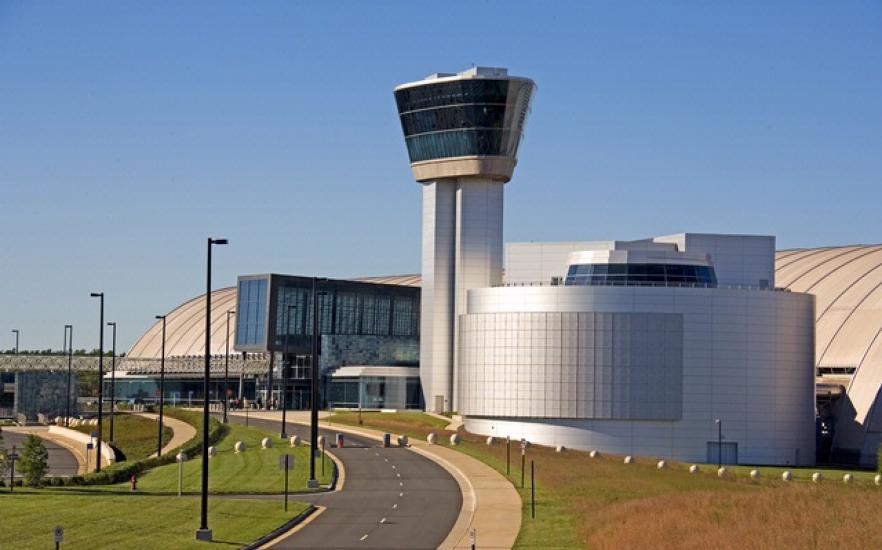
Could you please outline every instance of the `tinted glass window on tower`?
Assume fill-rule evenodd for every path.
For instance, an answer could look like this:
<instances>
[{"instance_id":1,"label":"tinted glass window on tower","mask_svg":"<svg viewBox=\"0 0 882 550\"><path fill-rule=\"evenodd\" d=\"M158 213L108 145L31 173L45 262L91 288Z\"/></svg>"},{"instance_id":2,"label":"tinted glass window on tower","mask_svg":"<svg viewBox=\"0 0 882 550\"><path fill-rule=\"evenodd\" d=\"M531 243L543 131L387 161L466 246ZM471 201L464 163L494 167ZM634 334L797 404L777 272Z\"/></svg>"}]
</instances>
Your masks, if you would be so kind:
<instances>
[{"instance_id":1,"label":"tinted glass window on tower","mask_svg":"<svg viewBox=\"0 0 882 550\"><path fill-rule=\"evenodd\" d=\"M716 287L717 283L713 266L666 264L582 264L570 266L565 282L566 286L683 286Z\"/></svg>"}]
</instances>

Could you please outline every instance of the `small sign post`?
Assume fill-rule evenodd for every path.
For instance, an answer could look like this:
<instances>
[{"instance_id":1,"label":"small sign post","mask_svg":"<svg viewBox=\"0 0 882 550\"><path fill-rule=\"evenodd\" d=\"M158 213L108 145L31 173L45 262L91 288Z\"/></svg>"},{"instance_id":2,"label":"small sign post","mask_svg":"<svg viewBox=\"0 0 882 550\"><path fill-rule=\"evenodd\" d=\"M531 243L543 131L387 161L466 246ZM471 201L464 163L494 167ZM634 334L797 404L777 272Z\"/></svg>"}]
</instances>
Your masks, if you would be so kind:
<instances>
[{"instance_id":1,"label":"small sign post","mask_svg":"<svg viewBox=\"0 0 882 550\"><path fill-rule=\"evenodd\" d=\"M89 451L93 450L94 446L93 442L88 442L86 445L86 455L87 463L86 472L88 473L90 469L90 460L91 452Z\"/></svg>"},{"instance_id":2,"label":"small sign post","mask_svg":"<svg viewBox=\"0 0 882 550\"><path fill-rule=\"evenodd\" d=\"M521 488L525 488L525 458L527 446L527 442L526 439L522 439L521 442Z\"/></svg>"},{"instance_id":3,"label":"small sign post","mask_svg":"<svg viewBox=\"0 0 882 550\"><path fill-rule=\"evenodd\" d=\"M279 465L280 469L284 470L284 509L287 513L288 507L289 476L289 471L294 469L294 456L289 454L284 454L279 457Z\"/></svg>"},{"instance_id":4,"label":"small sign post","mask_svg":"<svg viewBox=\"0 0 882 550\"><path fill-rule=\"evenodd\" d=\"M534 470L534 462L531 458L531 518L535 520L535 491Z\"/></svg>"},{"instance_id":5,"label":"small sign post","mask_svg":"<svg viewBox=\"0 0 882 550\"><path fill-rule=\"evenodd\" d=\"M471 550L476 550L476 529L474 528L470 528L469 531L469 540L471 548Z\"/></svg>"},{"instance_id":6,"label":"small sign post","mask_svg":"<svg viewBox=\"0 0 882 550\"><path fill-rule=\"evenodd\" d=\"M55 546L56 550L58 550L61 542L63 542L64 531L62 526L56 526L54 529L54 536Z\"/></svg>"},{"instance_id":7,"label":"small sign post","mask_svg":"<svg viewBox=\"0 0 882 550\"><path fill-rule=\"evenodd\" d=\"M13 492L14 482L15 462L18 458L18 454L14 445L12 451L8 456L11 462L10 473L10 492Z\"/></svg>"}]
</instances>

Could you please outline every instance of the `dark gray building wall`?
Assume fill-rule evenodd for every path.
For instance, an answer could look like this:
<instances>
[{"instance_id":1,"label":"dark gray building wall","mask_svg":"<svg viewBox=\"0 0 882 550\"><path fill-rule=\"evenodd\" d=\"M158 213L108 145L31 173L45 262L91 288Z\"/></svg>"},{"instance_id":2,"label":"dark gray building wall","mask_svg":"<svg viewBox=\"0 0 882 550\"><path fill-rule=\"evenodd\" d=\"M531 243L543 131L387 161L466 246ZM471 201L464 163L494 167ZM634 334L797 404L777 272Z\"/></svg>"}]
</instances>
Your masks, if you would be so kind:
<instances>
[{"instance_id":1,"label":"dark gray building wall","mask_svg":"<svg viewBox=\"0 0 882 550\"><path fill-rule=\"evenodd\" d=\"M67 403L66 397L68 376L66 372L37 371L35 372L16 372L15 377L15 387L14 410L15 414L25 414L29 420L36 420L38 412L51 417L65 414ZM76 414L76 397L78 393L78 375L74 372L71 376L71 394L70 398L71 414Z\"/></svg>"},{"instance_id":2,"label":"dark gray building wall","mask_svg":"<svg viewBox=\"0 0 882 550\"><path fill-rule=\"evenodd\" d=\"M321 373L326 373L341 366L354 365L418 366L419 361L419 337L393 336L341 335L322 335L320 362Z\"/></svg>"}]
</instances>

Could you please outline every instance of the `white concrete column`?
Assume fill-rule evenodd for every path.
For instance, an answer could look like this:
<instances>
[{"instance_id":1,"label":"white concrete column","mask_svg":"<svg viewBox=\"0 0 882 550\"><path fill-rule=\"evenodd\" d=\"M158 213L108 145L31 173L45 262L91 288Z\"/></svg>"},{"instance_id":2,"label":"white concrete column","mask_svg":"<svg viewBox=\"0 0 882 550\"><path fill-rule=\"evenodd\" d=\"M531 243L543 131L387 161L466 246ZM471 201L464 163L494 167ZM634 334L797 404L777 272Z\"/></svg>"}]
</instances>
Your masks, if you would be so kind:
<instances>
[{"instance_id":1,"label":"white concrete column","mask_svg":"<svg viewBox=\"0 0 882 550\"><path fill-rule=\"evenodd\" d=\"M423 183L422 260L420 349L420 378L427 410L438 412L451 409L453 390L453 347L455 280L456 180L451 180ZM440 411L436 404L437 395L444 401Z\"/></svg>"}]
</instances>

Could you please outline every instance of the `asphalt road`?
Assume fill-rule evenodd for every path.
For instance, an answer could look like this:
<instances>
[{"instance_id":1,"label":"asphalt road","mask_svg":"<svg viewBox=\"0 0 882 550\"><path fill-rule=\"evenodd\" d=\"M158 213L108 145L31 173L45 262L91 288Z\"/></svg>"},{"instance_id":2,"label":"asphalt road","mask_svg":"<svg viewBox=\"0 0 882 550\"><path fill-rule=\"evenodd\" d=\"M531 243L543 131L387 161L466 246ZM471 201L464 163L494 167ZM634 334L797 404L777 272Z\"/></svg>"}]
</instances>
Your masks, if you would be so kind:
<instances>
[{"instance_id":1,"label":"asphalt road","mask_svg":"<svg viewBox=\"0 0 882 550\"><path fill-rule=\"evenodd\" d=\"M49 440L43 439L42 440L48 452L49 464L49 470L48 475L53 476L61 476L76 475L78 471L78 463L75 456L67 449ZM17 453L21 454L27 434L15 433L5 430L2 434L4 439L3 443L7 451L11 452L14 445L17 449ZM16 477L19 477L18 470L16 466Z\"/></svg>"},{"instance_id":2,"label":"asphalt road","mask_svg":"<svg viewBox=\"0 0 882 550\"><path fill-rule=\"evenodd\" d=\"M346 481L341 491L295 496L297 500L307 501L328 508L296 533L276 544L274 548L307 548L340 549L363 548L402 549L435 549L447 537L458 516L462 503L459 487L454 478L435 462L407 449L378 447L378 443L346 434L344 448L330 450L344 464ZM250 425L278 433L280 423L267 420L250 419ZM288 423L287 428L289 435L296 434L308 442L309 427ZM319 432L333 442L337 432L322 426ZM242 417L230 417L230 422L245 423Z\"/></svg>"}]
</instances>

